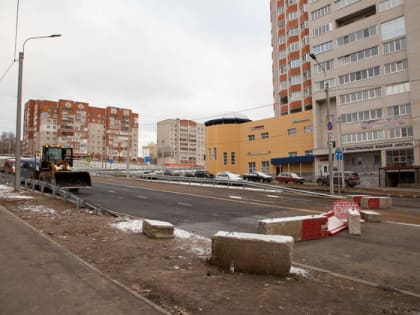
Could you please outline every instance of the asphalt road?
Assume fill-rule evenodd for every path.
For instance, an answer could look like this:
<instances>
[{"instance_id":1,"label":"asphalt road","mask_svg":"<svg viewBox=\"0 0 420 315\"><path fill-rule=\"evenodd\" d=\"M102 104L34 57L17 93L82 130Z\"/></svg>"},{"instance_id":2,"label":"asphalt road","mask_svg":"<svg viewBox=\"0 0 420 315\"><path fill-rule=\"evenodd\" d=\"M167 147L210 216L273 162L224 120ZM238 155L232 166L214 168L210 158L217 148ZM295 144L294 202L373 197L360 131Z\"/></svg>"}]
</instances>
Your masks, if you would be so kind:
<instances>
[{"instance_id":1,"label":"asphalt road","mask_svg":"<svg viewBox=\"0 0 420 315\"><path fill-rule=\"evenodd\" d=\"M208 187L150 182L131 182L107 183L95 178L93 189L80 192L82 198L111 210L139 217L167 221L173 223L179 228L208 237L219 231L256 232L257 221L261 219L320 213L328 210L332 200L308 195L278 191L261 191L224 187ZM350 236L346 230L334 236L323 239L294 243L294 262L325 270L376 284L388 290L403 290L420 297L420 224L381 223L363 223L361 236ZM418 199L408 198L394 198L394 207L390 212L407 214L414 219L419 217Z\"/></svg>"}]
</instances>

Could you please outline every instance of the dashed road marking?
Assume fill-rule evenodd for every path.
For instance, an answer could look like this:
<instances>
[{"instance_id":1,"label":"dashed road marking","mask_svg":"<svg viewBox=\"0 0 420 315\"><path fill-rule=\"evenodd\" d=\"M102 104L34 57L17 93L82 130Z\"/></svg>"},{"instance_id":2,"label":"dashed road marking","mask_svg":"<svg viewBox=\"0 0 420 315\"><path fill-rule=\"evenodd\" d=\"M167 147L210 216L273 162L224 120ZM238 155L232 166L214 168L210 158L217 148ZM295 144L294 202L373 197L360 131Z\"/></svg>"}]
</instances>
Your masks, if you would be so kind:
<instances>
[{"instance_id":1,"label":"dashed road marking","mask_svg":"<svg viewBox=\"0 0 420 315\"><path fill-rule=\"evenodd\" d=\"M178 205L188 206L192 206L192 204L187 203L177 202Z\"/></svg>"},{"instance_id":2,"label":"dashed road marking","mask_svg":"<svg viewBox=\"0 0 420 315\"><path fill-rule=\"evenodd\" d=\"M242 197L238 196L229 196L229 198L234 199L238 199L239 200L244 199Z\"/></svg>"}]
</instances>

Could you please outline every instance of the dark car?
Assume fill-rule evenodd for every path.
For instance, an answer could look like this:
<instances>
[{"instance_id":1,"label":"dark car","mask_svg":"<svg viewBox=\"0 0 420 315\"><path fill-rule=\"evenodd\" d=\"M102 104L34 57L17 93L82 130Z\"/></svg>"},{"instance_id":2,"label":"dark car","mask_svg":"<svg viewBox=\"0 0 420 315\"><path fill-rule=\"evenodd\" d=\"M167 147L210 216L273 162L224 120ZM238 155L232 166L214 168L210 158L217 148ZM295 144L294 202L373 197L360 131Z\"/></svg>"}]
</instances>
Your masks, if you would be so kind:
<instances>
[{"instance_id":1,"label":"dark car","mask_svg":"<svg viewBox=\"0 0 420 315\"><path fill-rule=\"evenodd\" d=\"M253 172L251 173L250 173L242 175L243 179L245 180L259 182L271 182L273 179L273 177L264 173L260 172Z\"/></svg>"},{"instance_id":2,"label":"dark car","mask_svg":"<svg viewBox=\"0 0 420 315\"><path fill-rule=\"evenodd\" d=\"M195 171L195 172L194 176L200 178L214 178L214 175L210 173L205 170L199 170Z\"/></svg>"},{"instance_id":3,"label":"dark car","mask_svg":"<svg viewBox=\"0 0 420 315\"><path fill-rule=\"evenodd\" d=\"M357 172L353 171L344 171L344 175L345 185L349 187L353 187L360 184L360 178ZM329 175L327 174L317 178L317 181L318 185L329 185ZM335 185L341 184L341 172L334 172L333 178L334 184Z\"/></svg>"},{"instance_id":4,"label":"dark car","mask_svg":"<svg viewBox=\"0 0 420 315\"><path fill-rule=\"evenodd\" d=\"M40 163L41 163L39 159L31 158L22 158L20 162L21 167L20 172L21 177L25 178L38 179L39 175L40 167Z\"/></svg>"},{"instance_id":5,"label":"dark car","mask_svg":"<svg viewBox=\"0 0 420 315\"><path fill-rule=\"evenodd\" d=\"M286 184L290 182L291 183L296 183L303 184L305 180L304 178L299 176L295 173L287 173L283 172L279 174L278 174L275 179L280 182L286 183Z\"/></svg>"}]
</instances>

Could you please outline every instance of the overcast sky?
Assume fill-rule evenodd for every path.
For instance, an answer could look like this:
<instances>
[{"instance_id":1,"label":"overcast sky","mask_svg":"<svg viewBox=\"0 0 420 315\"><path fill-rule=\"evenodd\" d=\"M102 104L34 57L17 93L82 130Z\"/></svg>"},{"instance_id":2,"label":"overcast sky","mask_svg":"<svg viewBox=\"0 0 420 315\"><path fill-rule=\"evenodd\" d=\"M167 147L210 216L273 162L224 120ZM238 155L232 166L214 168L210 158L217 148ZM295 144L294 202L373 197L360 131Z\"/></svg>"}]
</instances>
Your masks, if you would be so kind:
<instances>
[{"instance_id":1,"label":"overcast sky","mask_svg":"<svg viewBox=\"0 0 420 315\"><path fill-rule=\"evenodd\" d=\"M23 41L28 37L55 34L63 34L60 38L30 40L25 46L23 85L23 104L29 99L46 99L51 100L66 99L85 102L98 107L114 106L131 109L139 115L140 133L140 146L156 141L156 122L170 118L190 119L202 123L210 119L236 112L255 120L272 117L272 87L269 0L125 0L121 1L99 0L21 0L20 4L16 56L22 49ZM14 59L17 0L0 0L0 76L4 73ZM17 92L18 63L16 62L0 83L0 131L15 131Z\"/></svg>"}]
</instances>

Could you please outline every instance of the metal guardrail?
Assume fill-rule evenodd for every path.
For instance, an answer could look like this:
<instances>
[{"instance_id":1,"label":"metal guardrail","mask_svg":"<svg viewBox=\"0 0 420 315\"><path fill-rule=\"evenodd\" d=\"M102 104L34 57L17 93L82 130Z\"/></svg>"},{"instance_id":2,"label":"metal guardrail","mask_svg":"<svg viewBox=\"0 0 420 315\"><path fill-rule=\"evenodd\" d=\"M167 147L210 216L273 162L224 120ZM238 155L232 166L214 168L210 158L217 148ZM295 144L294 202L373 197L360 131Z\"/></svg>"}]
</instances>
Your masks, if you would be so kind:
<instances>
[{"instance_id":1,"label":"metal guardrail","mask_svg":"<svg viewBox=\"0 0 420 315\"><path fill-rule=\"evenodd\" d=\"M88 208L96 212L100 212L110 214L116 216L112 213L103 208L86 201L70 191L44 181L21 177L21 186L26 190L31 190L34 192L39 190L42 195L48 193L55 197L62 198L66 202L70 202L76 205L76 209L83 208ZM10 174L0 173L0 182L9 186L13 186L15 182L15 176Z\"/></svg>"}]
</instances>

